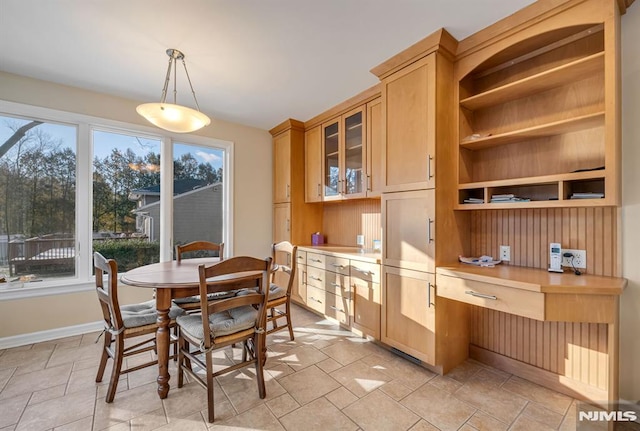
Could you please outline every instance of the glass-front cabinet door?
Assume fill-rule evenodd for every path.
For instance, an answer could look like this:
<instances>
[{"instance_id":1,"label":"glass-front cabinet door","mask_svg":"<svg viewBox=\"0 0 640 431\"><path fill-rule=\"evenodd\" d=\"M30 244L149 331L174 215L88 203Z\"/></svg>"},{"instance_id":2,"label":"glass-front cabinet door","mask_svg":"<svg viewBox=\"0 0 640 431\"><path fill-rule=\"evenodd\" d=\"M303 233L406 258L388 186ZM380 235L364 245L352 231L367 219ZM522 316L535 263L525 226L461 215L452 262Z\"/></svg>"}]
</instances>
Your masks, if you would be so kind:
<instances>
[{"instance_id":1,"label":"glass-front cabinet door","mask_svg":"<svg viewBox=\"0 0 640 431\"><path fill-rule=\"evenodd\" d=\"M363 169L366 160L365 147L364 108L362 107L343 115L344 132L343 155L343 179L344 181L342 191L345 198L356 197L364 197L365 188L364 185L364 174Z\"/></svg>"},{"instance_id":2,"label":"glass-front cabinet door","mask_svg":"<svg viewBox=\"0 0 640 431\"><path fill-rule=\"evenodd\" d=\"M322 128L323 150L323 169L324 175L323 200L328 201L348 198L365 197L366 193L364 168L366 159L365 130L365 107L362 106L323 124Z\"/></svg>"},{"instance_id":3,"label":"glass-front cabinet door","mask_svg":"<svg viewBox=\"0 0 640 431\"><path fill-rule=\"evenodd\" d=\"M340 158L340 118L323 125L323 140L324 174L323 183L324 181L323 194L324 200L340 199L341 189Z\"/></svg>"}]
</instances>

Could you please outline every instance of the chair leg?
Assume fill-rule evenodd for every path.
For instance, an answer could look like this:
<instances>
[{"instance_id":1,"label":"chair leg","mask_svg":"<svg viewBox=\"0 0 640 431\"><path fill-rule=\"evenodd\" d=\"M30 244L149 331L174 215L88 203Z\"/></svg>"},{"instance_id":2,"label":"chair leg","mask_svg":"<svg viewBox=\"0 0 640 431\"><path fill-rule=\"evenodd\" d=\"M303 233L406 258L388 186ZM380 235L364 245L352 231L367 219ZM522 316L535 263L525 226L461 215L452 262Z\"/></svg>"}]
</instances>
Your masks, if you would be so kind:
<instances>
[{"instance_id":1,"label":"chair leg","mask_svg":"<svg viewBox=\"0 0 640 431\"><path fill-rule=\"evenodd\" d=\"M97 382L101 382L103 378L104 372L106 368L107 361L109 357L107 349L110 345L112 341L112 336L110 332L105 331L103 335L104 335L104 343L101 357L98 370L95 381Z\"/></svg>"},{"instance_id":2,"label":"chair leg","mask_svg":"<svg viewBox=\"0 0 640 431\"><path fill-rule=\"evenodd\" d=\"M275 308L271 308L270 310L270 314L273 327L273 329L274 331L277 327L278 329L277 318L279 317L276 312Z\"/></svg>"},{"instance_id":3,"label":"chair leg","mask_svg":"<svg viewBox=\"0 0 640 431\"><path fill-rule=\"evenodd\" d=\"M286 314L287 324L290 336L290 340L294 342L294 335L292 325L291 316L291 312L290 301L286 301Z\"/></svg>"},{"instance_id":4,"label":"chair leg","mask_svg":"<svg viewBox=\"0 0 640 431\"><path fill-rule=\"evenodd\" d=\"M107 403L113 402L115 395L119 379L123 361L124 339L122 336L115 336L115 352L113 360L113 367L109 385L107 394L105 399Z\"/></svg>"},{"instance_id":5,"label":"chair leg","mask_svg":"<svg viewBox=\"0 0 640 431\"><path fill-rule=\"evenodd\" d=\"M208 422L213 424L214 420L214 390L213 367L213 357L211 352L206 352L206 368L207 366L206 375L207 388L208 406Z\"/></svg>"},{"instance_id":6,"label":"chair leg","mask_svg":"<svg viewBox=\"0 0 640 431\"><path fill-rule=\"evenodd\" d=\"M184 375L183 367L185 364L185 360L186 358L184 354L184 350L185 346L188 342L180 337L179 336L177 344L178 348L178 364L177 362L178 370L178 386L180 389L183 385Z\"/></svg>"},{"instance_id":7,"label":"chair leg","mask_svg":"<svg viewBox=\"0 0 640 431\"><path fill-rule=\"evenodd\" d=\"M258 386L259 396L262 399L266 398L266 392L264 376L264 365L266 361L266 348L264 344L266 338L266 334L256 334L254 337L254 345L256 360L256 373Z\"/></svg>"}]
</instances>

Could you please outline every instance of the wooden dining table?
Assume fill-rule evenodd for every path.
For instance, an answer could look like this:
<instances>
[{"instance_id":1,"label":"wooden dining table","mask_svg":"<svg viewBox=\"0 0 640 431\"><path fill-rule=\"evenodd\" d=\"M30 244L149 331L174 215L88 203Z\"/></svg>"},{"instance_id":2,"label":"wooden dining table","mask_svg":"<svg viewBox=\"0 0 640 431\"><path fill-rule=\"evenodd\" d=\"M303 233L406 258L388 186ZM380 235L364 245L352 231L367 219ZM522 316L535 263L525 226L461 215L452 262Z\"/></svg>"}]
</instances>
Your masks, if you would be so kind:
<instances>
[{"instance_id":1,"label":"wooden dining table","mask_svg":"<svg viewBox=\"0 0 640 431\"><path fill-rule=\"evenodd\" d=\"M159 373L157 380L158 386L157 390L161 399L167 398L170 387L169 382L170 376L168 370L170 342L170 325L169 311L173 299L188 297L199 294L199 275L198 268L200 264L210 265L219 262L219 258L213 257L204 258L184 259L179 262L171 261L150 264L133 269L121 275L120 281L127 285L139 287L157 289L155 294L158 326L156 337ZM255 273L240 273L215 278L208 281L227 284L235 282L237 288L246 287L246 279L255 278Z\"/></svg>"}]
</instances>

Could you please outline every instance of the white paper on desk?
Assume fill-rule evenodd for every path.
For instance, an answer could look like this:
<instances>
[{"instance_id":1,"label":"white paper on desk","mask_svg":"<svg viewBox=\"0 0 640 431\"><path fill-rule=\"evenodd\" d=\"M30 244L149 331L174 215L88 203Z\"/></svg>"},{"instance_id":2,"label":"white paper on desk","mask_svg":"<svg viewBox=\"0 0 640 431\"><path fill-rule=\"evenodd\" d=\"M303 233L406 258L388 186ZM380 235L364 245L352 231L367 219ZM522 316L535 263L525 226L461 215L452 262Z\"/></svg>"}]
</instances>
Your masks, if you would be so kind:
<instances>
[{"instance_id":1,"label":"white paper on desk","mask_svg":"<svg viewBox=\"0 0 640 431\"><path fill-rule=\"evenodd\" d=\"M501 263L501 260L494 260L490 257L486 256L481 256L480 258L474 257L467 257L459 256L459 261L463 263L479 266L483 266L490 267Z\"/></svg>"}]
</instances>

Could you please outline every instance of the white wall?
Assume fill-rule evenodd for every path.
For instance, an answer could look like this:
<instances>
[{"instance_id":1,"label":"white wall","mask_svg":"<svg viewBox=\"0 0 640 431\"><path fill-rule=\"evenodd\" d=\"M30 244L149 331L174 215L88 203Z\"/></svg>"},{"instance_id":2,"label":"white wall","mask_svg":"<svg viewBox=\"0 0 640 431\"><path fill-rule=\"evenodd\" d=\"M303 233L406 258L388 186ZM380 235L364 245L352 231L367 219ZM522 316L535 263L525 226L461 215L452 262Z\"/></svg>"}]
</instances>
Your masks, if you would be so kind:
<instances>
[{"instance_id":1,"label":"white wall","mask_svg":"<svg viewBox=\"0 0 640 431\"><path fill-rule=\"evenodd\" d=\"M622 243L622 253L623 275L630 282L621 299L620 374L620 397L627 400L640 400L640 314L640 44L640 4L633 4L622 18L622 138L623 174Z\"/></svg>"},{"instance_id":2,"label":"white wall","mask_svg":"<svg viewBox=\"0 0 640 431\"><path fill-rule=\"evenodd\" d=\"M218 120L214 118L211 125L195 134L234 142L234 186L233 199L234 207L233 230L234 254L264 257L269 256L272 239L272 149L271 136L267 131ZM136 113L135 108L140 102L0 72L0 99L8 101L43 107L147 126L147 122ZM0 301L0 337L4 337L91 322L102 319L94 291L73 294L52 296L43 298ZM138 293L128 289L128 296L122 302L140 301L151 294L147 288ZM34 314L44 318L34 319Z\"/></svg>"}]
</instances>

